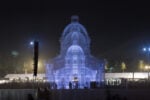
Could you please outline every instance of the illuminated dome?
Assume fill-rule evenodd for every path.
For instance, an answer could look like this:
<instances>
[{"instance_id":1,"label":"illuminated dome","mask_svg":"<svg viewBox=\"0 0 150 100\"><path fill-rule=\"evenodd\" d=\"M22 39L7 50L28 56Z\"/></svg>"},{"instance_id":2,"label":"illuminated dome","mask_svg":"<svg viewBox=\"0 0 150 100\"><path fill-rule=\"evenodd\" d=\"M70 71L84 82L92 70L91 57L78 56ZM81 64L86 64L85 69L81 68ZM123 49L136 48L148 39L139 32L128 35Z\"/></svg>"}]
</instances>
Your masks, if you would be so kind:
<instances>
[{"instance_id":1,"label":"illuminated dome","mask_svg":"<svg viewBox=\"0 0 150 100\"><path fill-rule=\"evenodd\" d=\"M88 38L88 34L84 26L79 23L79 19L78 16L72 16L71 19L71 23L65 27L65 28L63 32L62 37L64 37L71 32L72 32L76 31L81 33L87 38Z\"/></svg>"},{"instance_id":2,"label":"illuminated dome","mask_svg":"<svg viewBox=\"0 0 150 100\"><path fill-rule=\"evenodd\" d=\"M86 30L84 26L78 22L78 16L72 16L71 23L65 27L64 32L63 30L62 36L60 40L61 46L61 52L62 56L64 54L66 54L66 52L70 46L71 45L72 45L75 39L78 43L78 44L83 50L85 54L89 54L90 52L90 39Z\"/></svg>"},{"instance_id":3,"label":"illuminated dome","mask_svg":"<svg viewBox=\"0 0 150 100\"><path fill-rule=\"evenodd\" d=\"M82 54L83 56L84 53L82 49L79 45L73 45L69 47L67 51L67 55L72 54Z\"/></svg>"},{"instance_id":4,"label":"illuminated dome","mask_svg":"<svg viewBox=\"0 0 150 100\"><path fill-rule=\"evenodd\" d=\"M91 55L90 50L90 39L86 30L84 26L79 23L79 17L77 16L72 16L71 19L71 23L65 27L60 40L61 47L60 54L56 57L48 62L46 69L47 73L48 80L51 82L55 82L57 84L58 88L68 88L70 83L74 84L72 88L76 88L77 86L80 88L89 87L90 82L94 81L98 83L100 83L103 81L104 77L103 73L104 69L104 64L103 60L100 60Z\"/></svg>"}]
</instances>

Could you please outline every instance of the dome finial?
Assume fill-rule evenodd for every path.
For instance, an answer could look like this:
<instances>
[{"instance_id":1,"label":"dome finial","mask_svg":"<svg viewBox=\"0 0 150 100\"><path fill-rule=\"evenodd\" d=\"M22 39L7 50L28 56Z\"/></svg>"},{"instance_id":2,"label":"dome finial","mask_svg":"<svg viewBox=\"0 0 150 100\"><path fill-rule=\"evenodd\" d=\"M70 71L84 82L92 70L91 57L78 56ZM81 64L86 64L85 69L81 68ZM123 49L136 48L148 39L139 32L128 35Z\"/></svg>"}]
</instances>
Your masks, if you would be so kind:
<instances>
[{"instance_id":1,"label":"dome finial","mask_svg":"<svg viewBox=\"0 0 150 100\"><path fill-rule=\"evenodd\" d=\"M78 22L79 21L79 17L77 15L73 15L72 17L71 15L71 22Z\"/></svg>"}]
</instances>

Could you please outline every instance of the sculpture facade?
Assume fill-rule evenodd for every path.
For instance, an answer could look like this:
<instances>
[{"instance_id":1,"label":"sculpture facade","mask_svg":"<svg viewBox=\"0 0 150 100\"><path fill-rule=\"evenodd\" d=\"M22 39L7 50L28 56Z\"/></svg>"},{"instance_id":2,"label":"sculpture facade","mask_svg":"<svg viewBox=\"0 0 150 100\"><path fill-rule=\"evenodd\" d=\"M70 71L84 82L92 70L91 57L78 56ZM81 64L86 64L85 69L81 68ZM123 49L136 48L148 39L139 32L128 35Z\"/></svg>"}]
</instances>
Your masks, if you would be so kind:
<instances>
[{"instance_id":1,"label":"sculpture facade","mask_svg":"<svg viewBox=\"0 0 150 100\"><path fill-rule=\"evenodd\" d=\"M103 60L99 60L94 57L90 54L90 39L86 30L83 25L81 25L78 21L78 16L72 16L71 21L72 22L68 25L67 25L62 34L62 36L60 40L61 48L60 55L49 61L48 62L46 65L46 74L49 82L53 82L56 83L57 87L60 88L81 88L88 87L90 86L90 82L95 81L93 82L101 83L104 79L104 64Z\"/></svg>"}]
</instances>

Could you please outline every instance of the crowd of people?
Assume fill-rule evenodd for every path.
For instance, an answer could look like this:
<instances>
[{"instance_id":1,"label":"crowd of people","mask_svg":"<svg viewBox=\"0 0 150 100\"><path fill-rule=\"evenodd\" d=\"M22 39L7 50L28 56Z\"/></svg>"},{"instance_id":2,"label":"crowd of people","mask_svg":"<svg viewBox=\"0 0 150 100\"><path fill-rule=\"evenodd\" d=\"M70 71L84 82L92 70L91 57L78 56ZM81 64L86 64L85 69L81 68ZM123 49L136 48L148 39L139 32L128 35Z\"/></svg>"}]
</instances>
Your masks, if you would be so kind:
<instances>
[{"instance_id":1,"label":"crowd of people","mask_svg":"<svg viewBox=\"0 0 150 100\"><path fill-rule=\"evenodd\" d=\"M42 88L57 89L58 89L57 86L57 84L53 82L54 83L44 82L8 82L10 83L6 83L0 84L0 89L29 89L40 88L38 87ZM124 81L126 82L122 82L122 84L118 85L104 85L106 84L100 85L100 86L96 84L93 86L93 84L91 84L90 88L97 88L97 89L101 88L105 88L107 86L111 88L133 88L131 89L137 88L135 89L140 88L144 88L142 89L146 88L150 88L150 81L141 81L143 82L139 81ZM73 83L69 82L69 88L67 89L77 89L79 88L77 83L75 86ZM86 90L88 87L85 87ZM66 88L61 88L64 89Z\"/></svg>"},{"instance_id":2,"label":"crowd of people","mask_svg":"<svg viewBox=\"0 0 150 100\"><path fill-rule=\"evenodd\" d=\"M50 84L49 83L35 82L8 82L10 83L6 83L0 84L0 89L34 89L39 87L43 88L48 87L50 87Z\"/></svg>"},{"instance_id":3,"label":"crowd of people","mask_svg":"<svg viewBox=\"0 0 150 100\"><path fill-rule=\"evenodd\" d=\"M51 100L52 95L53 91L52 93L53 88L55 91L57 88L57 87L56 83L40 82L10 82L8 83L0 84L0 89L37 89L37 96L38 100ZM115 95L110 95L109 93L110 89L124 89L122 88L127 89L125 88L130 89L150 89L150 81L123 81L125 82L120 85L114 85L116 86L109 85L105 85L105 84L102 86L101 87L97 86L92 86L89 88L83 88L86 89L104 89L105 87L107 96L107 98L105 99L110 100L127 100L125 96L124 99L120 99L122 98L124 98L117 94ZM73 87L73 85L70 81L69 84L69 89L78 89L78 85L75 86L77 87ZM33 95L29 94L28 96L28 100L34 100Z\"/></svg>"}]
</instances>

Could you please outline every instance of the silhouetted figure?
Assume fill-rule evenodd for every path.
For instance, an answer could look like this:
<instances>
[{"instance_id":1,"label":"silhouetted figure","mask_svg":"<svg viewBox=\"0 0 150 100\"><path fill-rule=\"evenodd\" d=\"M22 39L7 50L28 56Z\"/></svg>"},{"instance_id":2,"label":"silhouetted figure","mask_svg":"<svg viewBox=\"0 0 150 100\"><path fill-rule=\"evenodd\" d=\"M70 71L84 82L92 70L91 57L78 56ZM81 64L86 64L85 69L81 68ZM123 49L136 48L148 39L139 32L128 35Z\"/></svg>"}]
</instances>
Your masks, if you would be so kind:
<instances>
[{"instance_id":1,"label":"silhouetted figure","mask_svg":"<svg viewBox=\"0 0 150 100\"><path fill-rule=\"evenodd\" d=\"M75 89L78 89L79 84L77 83L79 82L75 82Z\"/></svg>"},{"instance_id":2,"label":"silhouetted figure","mask_svg":"<svg viewBox=\"0 0 150 100\"><path fill-rule=\"evenodd\" d=\"M57 85L55 81L54 84L54 89L57 89Z\"/></svg>"},{"instance_id":3,"label":"silhouetted figure","mask_svg":"<svg viewBox=\"0 0 150 100\"><path fill-rule=\"evenodd\" d=\"M69 82L69 89L72 89L72 84L73 83Z\"/></svg>"},{"instance_id":4,"label":"silhouetted figure","mask_svg":"<svg viewBox=\"0 0 150 100\"><path fill-rule=\"evenodd\" d=\"M88 82L86 82L85 85L85 89L89 88L88 87Z\"/></svg>"}]
</instances>

